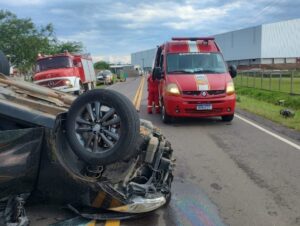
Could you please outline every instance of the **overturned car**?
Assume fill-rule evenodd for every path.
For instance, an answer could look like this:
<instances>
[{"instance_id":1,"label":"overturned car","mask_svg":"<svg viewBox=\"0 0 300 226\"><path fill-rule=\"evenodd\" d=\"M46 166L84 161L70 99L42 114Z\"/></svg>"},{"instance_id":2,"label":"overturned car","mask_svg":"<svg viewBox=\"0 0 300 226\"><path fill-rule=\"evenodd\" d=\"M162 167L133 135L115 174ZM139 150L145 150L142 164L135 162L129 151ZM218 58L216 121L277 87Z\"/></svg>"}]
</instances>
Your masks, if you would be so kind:
<instances>
[{"instance_id":1,"label":"overturned car","mask_svg":"<svg viewBox=\"0 0 300 226\"><path fill-rule=\"evenodd\" d=\"M29 200L42 200L47 203L53 203L66 204L75 212L85 217L95 219L117 218L119 219L133 217L140 213L152 211L166 204L171 196L172 171L174 167L171 145L151 122L140 120L137 113L129 99L117 92L103 89L89 91L77 97L71 95L7 77L0 73L0 225L11 223L15 225L27 225L28 221L24 208L24 203Z\"/></svg>"}]
</instances>

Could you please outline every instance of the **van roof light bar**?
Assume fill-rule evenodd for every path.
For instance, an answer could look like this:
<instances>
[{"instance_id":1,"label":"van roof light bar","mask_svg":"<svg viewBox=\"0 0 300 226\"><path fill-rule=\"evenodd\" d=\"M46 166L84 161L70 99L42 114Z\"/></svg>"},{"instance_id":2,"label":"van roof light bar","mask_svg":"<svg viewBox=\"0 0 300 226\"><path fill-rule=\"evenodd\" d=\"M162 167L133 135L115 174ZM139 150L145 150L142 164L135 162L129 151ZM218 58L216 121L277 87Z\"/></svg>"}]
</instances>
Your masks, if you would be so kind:
<instances>
[{"instance_id":1,"label":"van roof light bar","mask_svg":"<svg viewBox=\"0 0 300 226\"><path fill-rule=\"evenodd\" d=\"M173 36L172 41L193 41L202 40L206 41L211 40L215 40L215 38L213 37L174 37Z\"/></svg>"}]
</instances>

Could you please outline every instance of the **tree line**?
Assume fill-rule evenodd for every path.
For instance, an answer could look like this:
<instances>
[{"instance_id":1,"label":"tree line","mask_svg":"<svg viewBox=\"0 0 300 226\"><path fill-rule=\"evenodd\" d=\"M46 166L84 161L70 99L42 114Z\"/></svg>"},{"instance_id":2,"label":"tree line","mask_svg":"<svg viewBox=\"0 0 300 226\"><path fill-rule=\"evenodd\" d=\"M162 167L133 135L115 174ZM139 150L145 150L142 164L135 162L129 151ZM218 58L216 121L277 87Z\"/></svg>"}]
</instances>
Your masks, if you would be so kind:
<instances>
[{"instance_id":1,"label":"tree line","mask_svg":"<svg viewBox=\"0 0 300 226\"><path fill-rule=\"evenodd\" d=\"M0 49L8 58L12 65L19 69L22 72L26 72L32 70L36 60L38 53L49 54L54 54L61 53L66 50L70 52L74 52L79 53L83 51L83 45L81 42L71 41L64 42L57 39L54 33L54 26L50 23L45 26L38 26L34 24L31 18L19 18L13 13L9 11L4 10L0 10Z\"/></svg>"},{"instance_id":2,"label":"tree line","mask_svg":"<svg viewBox=\"0 0 300 226\"><path fill-rule=\"evenodd\" d=\"M11 65L19 69L20 72L25 73L33 69L38 53L42 53L46 55L58 54L63 52L66 50L73 53L82 53L84 48L83 44L81 42L71 41L64 42L57 39L54 30L54 26L50 23L45 26L39 26L35 25L31 18L19 18L12 12L5 10L0 10L0 49L7 57L11 63ZM94 64L95 69L102 70L110 68L110 64L105 61L99 61Z\"/></svg>"}]
</instances>

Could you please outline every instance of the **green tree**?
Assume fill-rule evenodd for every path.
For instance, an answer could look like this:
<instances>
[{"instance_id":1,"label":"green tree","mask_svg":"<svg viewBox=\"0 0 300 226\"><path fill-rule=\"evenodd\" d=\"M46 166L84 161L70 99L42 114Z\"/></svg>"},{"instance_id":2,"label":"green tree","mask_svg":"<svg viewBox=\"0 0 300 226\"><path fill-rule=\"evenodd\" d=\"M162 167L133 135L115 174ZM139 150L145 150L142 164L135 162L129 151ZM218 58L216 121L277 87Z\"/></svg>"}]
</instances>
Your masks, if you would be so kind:
<instances>
[{"instance_id":1,"label":"green tree","mask_svg":"<svg viewBox=\"0 0 300 226\"><path fill-rule=\"evenodd\" d=\"M8 11L0 10L0 48L9 58L12 64L19 68L23 72L31 69L34 63L39 52L46 52L50 49L51 45L55 40L53 33L53 27L51 23L43 27L37 28L30 18L23 19L19 19L16 15Z\"/></svg>"},{"instance_id":2,"label":"green tree","mask_svg":"<svg viewBox=\"0 0 300 226\"><path fill-rule=\"evenodd\" d=\"M54 35L54 28L52 24L49 24L45 26L37 27L30 18L23 19L19 19L16 15L8 11L0 10L0 48L9 59L12 64L18 68L21 72L25 72L32 69L35 63L38 53L49 54L55 54L64 52L66 49L70 52L83 52L83 46L81 42L62 42L58 40Z\"/></svg>"},{"instance_id":3,"label":"green tree","mask_svg":"<svg viewBox=\"0 0 300 226\"><path fill-rule=\"evenodd\" d=\"M79 53L83 52L83 44L80 42L74 42L70 41L64 42L55 41L52 45L50 50L49 50L48 54L54 54L61 53L67 50L68 52L73 53Z\"/></svg>"},{"instance_id":4,"label":"green tree","mask_svg":"<svg viewBox=\"0 0 300 226\"><path fill-rule=\"evenodd\" d=\"M94 68L98 70L108 70L110 67L109 63L108 63L104 61L99 61L95 63L94 64Z\"/></svg>"}]
</instances>

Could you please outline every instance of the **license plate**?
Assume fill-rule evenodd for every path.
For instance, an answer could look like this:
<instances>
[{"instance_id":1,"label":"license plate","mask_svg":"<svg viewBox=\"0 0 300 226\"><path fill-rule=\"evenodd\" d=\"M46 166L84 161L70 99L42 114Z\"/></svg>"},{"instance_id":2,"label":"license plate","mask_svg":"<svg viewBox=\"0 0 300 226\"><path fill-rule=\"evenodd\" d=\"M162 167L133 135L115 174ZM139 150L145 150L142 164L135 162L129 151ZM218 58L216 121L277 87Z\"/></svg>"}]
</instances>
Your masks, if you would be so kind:
<instances>
[{"instance_id":1,"label":"license plate","mask_svg":"<svg viewBox=\"0 0 300 226\"><path fill-rule=\"evenodd\" d=\"M212 110L212 104L200 104L198 105L197 106L197 110Z\"/></svg>"}]
</instances>

